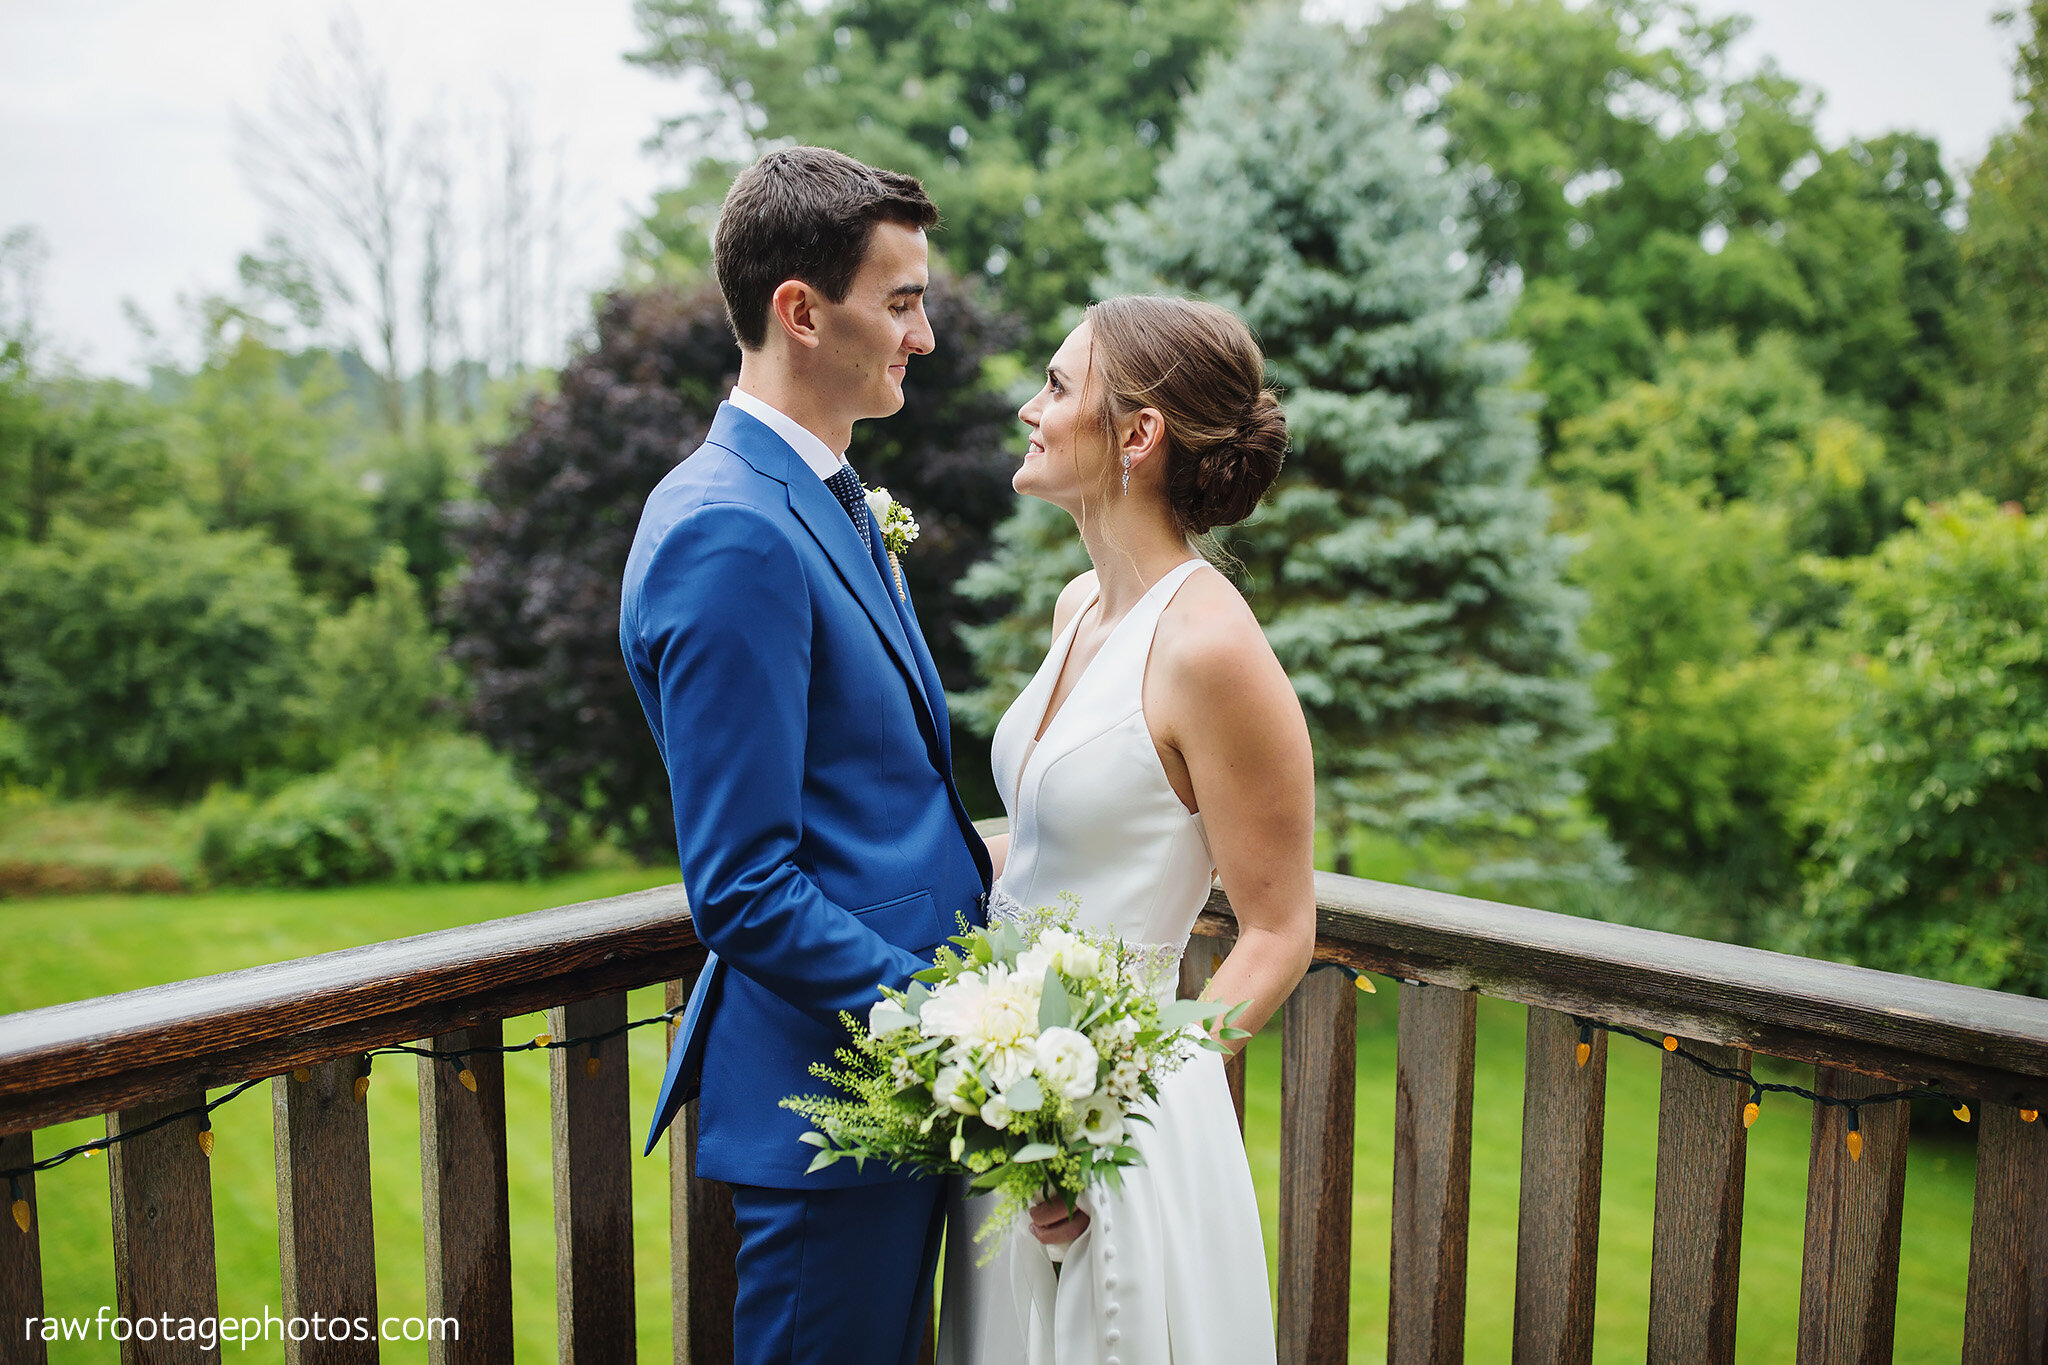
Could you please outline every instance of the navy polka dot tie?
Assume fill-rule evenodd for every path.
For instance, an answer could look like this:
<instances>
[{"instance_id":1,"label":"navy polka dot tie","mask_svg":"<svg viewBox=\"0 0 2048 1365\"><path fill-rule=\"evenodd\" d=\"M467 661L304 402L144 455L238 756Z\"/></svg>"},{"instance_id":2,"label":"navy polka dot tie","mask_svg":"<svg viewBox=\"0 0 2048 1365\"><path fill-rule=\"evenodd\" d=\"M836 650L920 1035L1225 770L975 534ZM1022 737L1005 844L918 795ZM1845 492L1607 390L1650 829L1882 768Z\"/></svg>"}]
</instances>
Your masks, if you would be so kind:
<instances>
[{"instance_id":1,"label":"navy polka dot tie","mask_svg":"<svg viewBox=\"0 0 2048 1365\"><path fill-rule=\"evenodd\" d=\"M872 539L871 520L862 483L850 464L842 463L830 477L824 480L825 486L834 493L859 532L871 556L874 548Z\"/></svg>"}]
</instances>

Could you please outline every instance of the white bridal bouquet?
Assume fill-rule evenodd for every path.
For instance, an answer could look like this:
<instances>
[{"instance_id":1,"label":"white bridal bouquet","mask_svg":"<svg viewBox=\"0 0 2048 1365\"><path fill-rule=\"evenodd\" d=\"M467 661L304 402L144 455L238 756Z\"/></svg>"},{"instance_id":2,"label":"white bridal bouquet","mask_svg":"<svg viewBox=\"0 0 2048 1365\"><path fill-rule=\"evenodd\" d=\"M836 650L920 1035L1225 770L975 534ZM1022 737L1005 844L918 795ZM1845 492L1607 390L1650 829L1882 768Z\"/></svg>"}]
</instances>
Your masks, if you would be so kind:
<instances>
[{"instance_id":1,"label":"white bridal bouquet","mask_svg":"<svg viewBox=\"0 0 2048 1365\"><path fill-rule=\"evenodd\" d=\"M873 1158L934 1175L969 1175L973 1187L998 1193L997 1209L976 1237L987 1240L1044 1197L1077 1195L1097 1182L1118 1190L1121 1168L1140 1163L1130 1125L1148 1121L1138 1106L1157 1095L1159 1079L1192 1057L1197 1046L1223 1050L1208 1032L1213 1024L1224 1038L1249 1036L1233 1024L1247 1005L1158 999L1174 951L1078 931L1071 897L1061 909L1035 909L955 936L906 992L886 988L864 1027L842 1014L855 1042L812 1071L845 1095L789 1097L781 1102L816 1125L802 1139L820 1149L809 1169Z\"/></svg>"}]
</instances>

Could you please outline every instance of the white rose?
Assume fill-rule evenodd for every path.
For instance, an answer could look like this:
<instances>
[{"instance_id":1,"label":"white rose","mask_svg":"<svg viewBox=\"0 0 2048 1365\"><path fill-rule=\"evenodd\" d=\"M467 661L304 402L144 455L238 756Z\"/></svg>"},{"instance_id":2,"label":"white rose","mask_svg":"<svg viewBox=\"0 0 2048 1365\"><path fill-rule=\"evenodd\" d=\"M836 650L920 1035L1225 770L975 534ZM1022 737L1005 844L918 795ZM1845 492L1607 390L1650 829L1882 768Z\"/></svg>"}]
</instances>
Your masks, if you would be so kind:
<instances>
[{"instance_id":1,"label":"white rose","mask_svg":"<svg viewBox=\"0 0 2048 1365\"><path fill-rule=\"evenodd\" d=\"M1086 1098L1076 1109L1075 1120L1078 1132L1094 1146L1103 1147L1118 1145L1125 1139L1126 1126L1122 1110L1108 1094L1098 1093Z\"/></svg>"},{"instance_id":2,"label":"white rose","mask_svg":"<svg viewBox=\"0 0 2048 1365\"><path fill-rule=\"evenodd\" d=\"M979 1114L982 1121L990 1127L999 1130L1006 1130L1013 1116L1012 1112L1000 1095L993 1095L980 1107Z\"/></svg>"},{"instance_id":3,"label":"white rose","mask_svg":"<svg viewBox=\"0 0 2048 1365\"><path fill-rule=\"evenodd\" d=\"M885 522L887 510L893 500L886 488L878 487L866 491L865 499L868 507L878 522Z\"/></svg>"},{"instance_id":4,"label":"white rose","mask_svg":"<svg viewBox=\"0 0 2048 1365\"><path fill-rule=\"evenodd\" d=\"M1095 945L1079 940L1062 955L1062 970L1077 981L1088 981L1096 979L1100 975L1102 963L1101 951Z\"/></svg>"},{"instance_id":5,"label":"white rose","mask_svg":"<svg viewBox=\"0 0 2048 1365\"><path fill-rule=\"evenodd\" d=\"M976 1110L976 1105L963 1093L968 1077L963 1068L956 1066L941 1067L932 1084L932 1091L935 1102L959 1113L972 1115Z\"/></svg>"},{"instance_id":6,"label":"white rose","mask_svg":"<svg viewBox=\"0 0 2048 1365\"><path fill-rule=\"evenodd\" d=\"M1042 985L1044 973L1053 966L1055 953L1041 940L1019 955L1014 971L1017 979L1036 980Z\"/></svg>"},{"instance_id":7,"label":"white rose","mask_svg":"<svg viewBox=\"0 0 2048 1365\"><path fill-rule=\"evenodd\" d=\"M1056 1026L1045 1030L1038 1039L1037 1048L1039 1074L1047 1086L1071 1101L1083 1099L1095 1091L1099 1059L1096 1049L1086 1036L1070 1028Z\"/></svg>"},{"instance_id":8,"label":"white rose","mask_svg":"<svg viewBox=\"0 0 2048 1365\"><path fill-rule=\"evenodd\" d=\"M905 1010L897 1003L885 997L871 1007L868 1024L870 1036L876 1038L898 1031L918 1027L918 1018Z\"/></svg>"}]
</instances>

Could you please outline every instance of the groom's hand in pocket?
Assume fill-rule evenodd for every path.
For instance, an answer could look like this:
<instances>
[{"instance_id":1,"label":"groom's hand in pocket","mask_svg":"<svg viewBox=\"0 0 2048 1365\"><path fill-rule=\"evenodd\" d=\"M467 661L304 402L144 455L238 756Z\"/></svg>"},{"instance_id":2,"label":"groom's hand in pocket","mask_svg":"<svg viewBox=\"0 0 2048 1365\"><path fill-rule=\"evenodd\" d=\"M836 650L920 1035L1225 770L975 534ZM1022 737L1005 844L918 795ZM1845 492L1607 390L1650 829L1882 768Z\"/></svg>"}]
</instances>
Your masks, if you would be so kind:
<instances>
[{"instance_id":1,"label":"groom's hand in pocket","mask_svg":"<svg viewBox=\"0 0 2048 1365\"><path fill-rule=\"evenodd\" d=\"M1089 1226L1089 1215L1077 1207L1072 1207L1063 1199L1054 1199L1034 1205L1029 1212L1031 1234L1043 1244L1050 1246L1065 1245L1077 1239Z\"/></svg>"}]
</instances>

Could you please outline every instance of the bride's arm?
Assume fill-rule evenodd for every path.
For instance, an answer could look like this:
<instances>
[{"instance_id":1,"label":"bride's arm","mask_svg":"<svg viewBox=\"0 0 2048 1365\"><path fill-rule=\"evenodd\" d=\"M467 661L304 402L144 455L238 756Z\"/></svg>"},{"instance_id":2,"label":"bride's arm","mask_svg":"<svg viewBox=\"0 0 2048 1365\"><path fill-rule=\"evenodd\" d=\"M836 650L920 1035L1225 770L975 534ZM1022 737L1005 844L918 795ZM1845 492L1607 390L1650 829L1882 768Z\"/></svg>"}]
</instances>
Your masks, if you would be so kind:
<instances>
[{"instance_id":1,"label":"bride's arm","mask_svg":"<svg viewBox=\"0 0 2048 1365\"><path fill-rule=\"evenodd\" d=\"M1316 931L1313 875L1314 769L1308 732L1296 694L1249 609L1228 585L1216 580L1186 604L1175 601L1171 632L1162 632L1165 736L1183 760L1220 879L1239 924L1239 936L1205 994L1214 1001L1252 1002L1237 1024L1255 1033L1290 995L1310 964Z\"/></svg>"}]
</instances>

